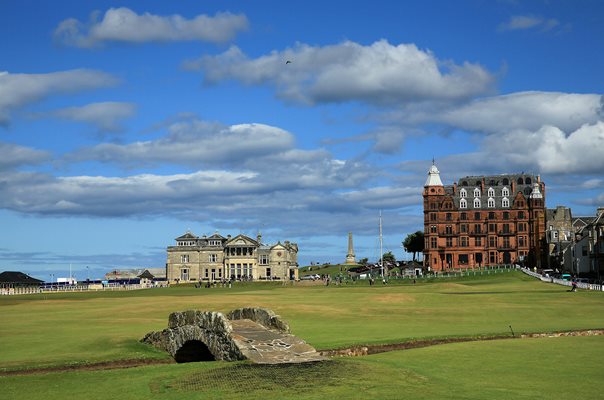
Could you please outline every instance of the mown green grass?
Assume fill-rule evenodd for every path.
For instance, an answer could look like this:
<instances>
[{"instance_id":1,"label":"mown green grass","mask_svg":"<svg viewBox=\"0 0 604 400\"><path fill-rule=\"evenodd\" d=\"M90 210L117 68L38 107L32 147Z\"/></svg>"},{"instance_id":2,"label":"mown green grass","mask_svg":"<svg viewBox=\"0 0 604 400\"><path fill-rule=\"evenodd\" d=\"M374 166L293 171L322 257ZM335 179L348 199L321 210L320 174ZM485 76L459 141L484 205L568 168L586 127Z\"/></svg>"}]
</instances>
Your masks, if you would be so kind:
<instances>
[{"instance_id":1,"label":"mown green grass","mask_svg":"<svg viewBox=\"0 0 604 400\"><path fill-rule=\"evenodd\" d=\"M52 373L23 376L0 377L3 399L63 399L67 398L122 399L317 399L335 398L356 399L556 399L579 398L584 400L601 398L601 384L604 380L601 360L604 355L604 336L507 340L450 344L418 349L385 353L364 357L339 359L326 363L303 366L267 367L240 363L219 362L153 366L120 370Z\"/></svg>"},{"instance_id":2,"label":"mown green grass","mask_svg":"<svg viewBox=\"0 0 604 400\"><path fill-rule=\"evenodd\" d=\"M365 282L346 286L283 287L278 284L253 284L237 285L232 289L225 288L197 289L193 287L177 287L130 292L73 293L0 298L0 339L2 343L0 354L0 369L16 369L123 359L166 358L166 355L138 342L148 331L166 329L169 312L190 309L228 311L237 307L256 306L271 308L289 322L293 332L319 349L339 348L359 344L394 343L426 338L465 337L510 334L510 324L516 334L526 332L544 332L604 328L604 293L581 291L569 294L565 287L539 282L520 273L513 272L488 277L482 276L418 284L368 286Z\"/></svg>"}]
</instances>

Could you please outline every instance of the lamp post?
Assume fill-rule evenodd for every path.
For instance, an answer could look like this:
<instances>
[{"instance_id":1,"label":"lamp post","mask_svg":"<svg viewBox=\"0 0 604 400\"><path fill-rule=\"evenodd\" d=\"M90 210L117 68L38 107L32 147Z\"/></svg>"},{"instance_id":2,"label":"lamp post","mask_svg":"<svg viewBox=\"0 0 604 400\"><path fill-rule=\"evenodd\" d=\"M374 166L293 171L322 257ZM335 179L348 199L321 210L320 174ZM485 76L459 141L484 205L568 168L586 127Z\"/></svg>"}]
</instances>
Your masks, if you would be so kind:
<instances>
[{"instance_id":1,"label":"lamp post","mask_svg":"<svg viewBox=\"0 0 604 400\"><path fill-rule=\"evenodd\" d=\"M88 283L90 281L89 266L86 266L87 272L87 279Z\"/></svg>"}]
</instances>

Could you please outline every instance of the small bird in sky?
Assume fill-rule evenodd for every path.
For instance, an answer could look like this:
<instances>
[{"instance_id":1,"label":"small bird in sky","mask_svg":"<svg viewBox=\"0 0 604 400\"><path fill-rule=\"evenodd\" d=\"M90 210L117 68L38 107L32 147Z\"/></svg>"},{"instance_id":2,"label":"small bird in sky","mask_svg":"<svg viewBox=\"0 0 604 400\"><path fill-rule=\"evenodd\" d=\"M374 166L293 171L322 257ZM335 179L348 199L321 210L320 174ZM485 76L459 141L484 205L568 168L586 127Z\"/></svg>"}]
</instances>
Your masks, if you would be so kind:
<instances>
[{"instance_id":1,"label":"small bird in sky","mask_svg":"<svg viewBox=\"0 0 604 400\"><path fill-rule=\"evenodd\" d=\"M287 60L285 64L289 64L292 63L292 61L288 60Z\"/></svg>"}]
</instances>

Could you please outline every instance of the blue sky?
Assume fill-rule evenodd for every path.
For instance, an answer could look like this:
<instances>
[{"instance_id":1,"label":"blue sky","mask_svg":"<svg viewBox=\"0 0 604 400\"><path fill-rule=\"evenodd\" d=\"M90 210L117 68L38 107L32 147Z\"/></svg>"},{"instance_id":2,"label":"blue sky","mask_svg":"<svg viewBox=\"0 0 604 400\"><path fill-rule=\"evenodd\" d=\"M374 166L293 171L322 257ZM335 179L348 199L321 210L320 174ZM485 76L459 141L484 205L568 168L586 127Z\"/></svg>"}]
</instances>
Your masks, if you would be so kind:
<instances>
[{"instance_id":1,"label":"blue sky","mask_svg":"<svg viewBox=\"0 0 604 400\"><path fill-rule=\"evenodd\" d=\"M445 185L466 175L527 172L540 174L545 182L547 206L568 205L575 215L592 215L604 202L604 5L599 1L475 1L331 1L111 2L107 1L1 2L0 11L0 270L20 270L41 278L66 275L71 263L77 278L98 277L113 268L160 267L165 264L165 247L188 229L197 234L263 234L264 241L290 240L299 243L301 263L345 260L348 232L353 231L357 257L378 258L378 213L383 210L384 246L400 259L410 258L399 246L406 235L422 228L421 189L434 156Z\"/></svg>"}]
</instances>

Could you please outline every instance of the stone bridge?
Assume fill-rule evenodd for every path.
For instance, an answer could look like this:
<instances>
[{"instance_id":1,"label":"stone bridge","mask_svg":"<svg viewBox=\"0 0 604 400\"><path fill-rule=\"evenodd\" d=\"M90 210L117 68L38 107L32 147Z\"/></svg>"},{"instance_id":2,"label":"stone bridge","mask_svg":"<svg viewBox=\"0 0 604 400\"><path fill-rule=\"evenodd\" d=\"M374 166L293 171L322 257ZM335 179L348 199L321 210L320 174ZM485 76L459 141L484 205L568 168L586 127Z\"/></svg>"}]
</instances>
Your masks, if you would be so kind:
<instances>
[{"instance_id":1,"label":"stone bridge","mask_svg":"<svg viewBox=\"0 0 604 400\"><path fill-rule=\"evenodd\" d=\"M141 341L167 352L178 362L212 361L216 360L231 361L248 359L256 363L269 364L312 362L326 360L314 348L290 333L289 325L271 310L259 308L241 308L232 311L226 315L218 312L188 310L190 311L170 313L167 329L148 333Z\"/></svg>"}]
</instances>

